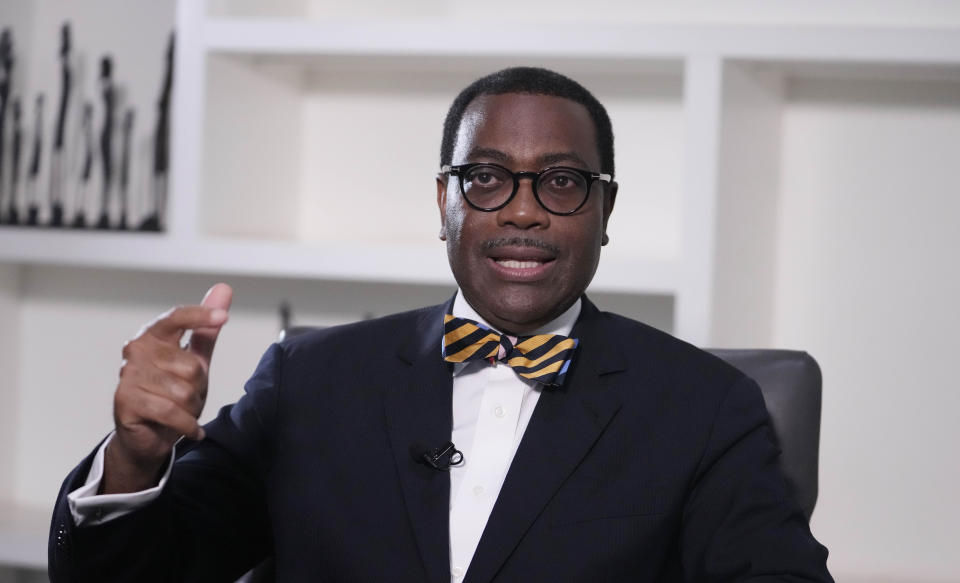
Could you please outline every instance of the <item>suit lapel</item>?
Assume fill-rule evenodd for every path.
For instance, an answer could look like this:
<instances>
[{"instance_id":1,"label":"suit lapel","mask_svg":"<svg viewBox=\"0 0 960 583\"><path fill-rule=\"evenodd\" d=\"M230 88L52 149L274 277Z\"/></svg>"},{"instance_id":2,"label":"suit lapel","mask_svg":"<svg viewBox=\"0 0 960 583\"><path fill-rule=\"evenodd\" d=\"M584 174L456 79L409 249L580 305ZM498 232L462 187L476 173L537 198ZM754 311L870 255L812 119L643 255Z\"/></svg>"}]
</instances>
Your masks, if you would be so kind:
<instances>
[{"instance_id":1,"label":"suit lapel","mask_svg":"<svg viewBox=\"0 0 960 583\"><path fill-rule=\"evenodd\" d=\"M582 341L570 376L562 389L543 391L513 461L466 575L465 583L484 583L492 579L561 485L575 469L619 409L620 401L614 391L604 388L603 376L626 368L626 361L615 343L602 332L602 315L584 296L581 314L571 334Z\"/></svg>"},{"instance_id":2,"label":"suit lapel","mask_svg":"<svg viewBox=\"0 0 960 583\"><path fill-rule=\"evenodd\" d=\"M397 382L385 392L385 412L399 479L412 529L429 581L437 583L449 580L449 474L414 462L410 445L421 444L426 447L438 447L449 440L452 432L452 376L447 364L441 359L442 320L444 305L423 310L417 323L415 336L400 347L398 355L408 368L406 376L398 375Z\"/></svg>"}]
</instances>

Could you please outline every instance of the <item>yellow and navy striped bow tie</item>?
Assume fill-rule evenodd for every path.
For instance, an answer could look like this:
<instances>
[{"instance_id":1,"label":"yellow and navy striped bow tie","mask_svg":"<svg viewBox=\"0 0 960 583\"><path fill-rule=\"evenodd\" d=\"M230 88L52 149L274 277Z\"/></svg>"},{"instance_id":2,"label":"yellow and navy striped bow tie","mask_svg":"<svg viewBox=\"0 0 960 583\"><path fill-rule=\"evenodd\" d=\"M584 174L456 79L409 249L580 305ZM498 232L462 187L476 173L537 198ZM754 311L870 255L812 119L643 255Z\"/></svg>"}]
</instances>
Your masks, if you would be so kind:
<instances>
[{"instance_id":1,"label":"yellow and navy striped bow tie","mask_svg":"<svg viewBox=\"0 0 960 583\"><path fill-rule=\"evenodd\" d=\"M446 314L444 318L444 338L442 354L445 362L462 363L484 359L503 362L514 369L522 377L533 380L545 385L558 387L563 385L572 357L580 341L565 336L548 334L520 337L513 341L506 335L502 335L478 322Z\"/></svg>"}]
</instances>

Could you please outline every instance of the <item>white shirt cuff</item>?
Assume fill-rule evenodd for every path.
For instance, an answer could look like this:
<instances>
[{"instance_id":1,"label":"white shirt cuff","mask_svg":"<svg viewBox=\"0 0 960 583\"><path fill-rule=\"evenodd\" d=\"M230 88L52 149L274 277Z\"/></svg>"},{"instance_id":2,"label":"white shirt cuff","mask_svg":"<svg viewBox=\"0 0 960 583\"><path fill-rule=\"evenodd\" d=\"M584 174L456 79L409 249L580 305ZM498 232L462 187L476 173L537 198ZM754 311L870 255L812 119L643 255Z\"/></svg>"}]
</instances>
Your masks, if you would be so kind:
<instances>
[{"instance_id":1,"label":"white shirt cuff","mask_svg":"<svg viewBox=\"0 0 960 583\"><path fill-rule=\"evenodd\" d=\"M92 526L99 525L133 512L145 506L156 499L160 494L169 477L175 456L176 446L172 450L170 459L163 475L157 486L139 492L118 494L97 494L103 477L105 449L115 435L115 431L106 439L98 450L92 462L85 484L68 494L68 504L76 526Z\"/></svg>"}]
</instances>

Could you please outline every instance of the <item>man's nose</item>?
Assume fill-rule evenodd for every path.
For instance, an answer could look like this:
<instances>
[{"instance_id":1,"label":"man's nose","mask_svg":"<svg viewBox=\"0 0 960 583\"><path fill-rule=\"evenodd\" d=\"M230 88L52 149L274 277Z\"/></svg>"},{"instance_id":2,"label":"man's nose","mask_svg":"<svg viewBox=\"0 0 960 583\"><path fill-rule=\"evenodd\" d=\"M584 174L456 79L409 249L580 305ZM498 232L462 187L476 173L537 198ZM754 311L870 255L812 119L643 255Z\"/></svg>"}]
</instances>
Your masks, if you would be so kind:
<instances>
[{"instance_id":1,"label":"man's nose","mask_svg":"<svg viewBox=\"0 0 960 583\"><path fill-rule=\"evenodd\" d=\"M498 222L501 227L511 225L521 229L540 228L545 228L549 226L550 216L548 212L537 200L533 190L533 180L525 177L519 180L518 190L509 203L498 211Z\"/></svg>"}]
</instances>

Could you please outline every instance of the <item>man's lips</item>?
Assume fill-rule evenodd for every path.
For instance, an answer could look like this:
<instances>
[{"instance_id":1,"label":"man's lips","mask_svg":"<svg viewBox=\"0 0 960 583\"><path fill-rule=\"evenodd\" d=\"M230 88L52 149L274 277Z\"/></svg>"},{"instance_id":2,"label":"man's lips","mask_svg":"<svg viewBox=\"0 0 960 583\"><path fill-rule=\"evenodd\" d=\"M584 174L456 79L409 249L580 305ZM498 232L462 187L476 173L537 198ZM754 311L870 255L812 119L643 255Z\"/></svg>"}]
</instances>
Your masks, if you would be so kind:
<instances>
[{"instance_id":1,"label":"man's lips","mask_svg":"<svg viewBox=\"0 0 960 583\"><path fill-rule=\"evenodd\" d=\"M502 247L489 251L488 260L494 271L500 278L510 281L535 281L543 278L552 269L556 257L548 251L540 249L530 248Z\"/></svg>"},{"instance_id":2,"label":"man's lips","mask_svg":"<svg viewBox=\"0 0 960 583\"><path fill-rule=\"evenodd\" d=\"M527 247L504 246L496 248L487 251L487 256L497 261L528 262L546 263L552 261L556 258L556 254L546 249Z\"/></svg>"},{"instance_id":3,"label":"man's lips","mask_svg":"<svg viewBox=\"0 0 960 583\"><path fill-rule=\"evenodd\" d=\"M553 260L545 261L527 260L521 261L513 259L500 259L488 258L487 263L496 278L503 281L524 283L540 281L547 277L556 264Z\"/></svg>"},{"instance_id":4,"label":"man's lips","mask_svg":"<svg viewBox=\"0 0 960 583\"><path fill-rule=\"evenodd\" d=\"M559 254L559 249L552 245L537 239L527 238L512 238L487 241L483 246L483 251L487 258L488 263L499 278L511 281L536 281L546 276L552 268L554 262Z\"/></svg>"},{"instance_id":5,"label":"man's lips","mask_svg":"<svg viewBox=\"0 0 960 583\"><path fill-rule=\"evenodd\" d=\"M541 266L544 262L533 260L496 259L494 259L498 264L506 268L513 269L532 269Z\"/></svg>"}]
</instances>

